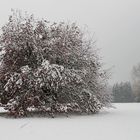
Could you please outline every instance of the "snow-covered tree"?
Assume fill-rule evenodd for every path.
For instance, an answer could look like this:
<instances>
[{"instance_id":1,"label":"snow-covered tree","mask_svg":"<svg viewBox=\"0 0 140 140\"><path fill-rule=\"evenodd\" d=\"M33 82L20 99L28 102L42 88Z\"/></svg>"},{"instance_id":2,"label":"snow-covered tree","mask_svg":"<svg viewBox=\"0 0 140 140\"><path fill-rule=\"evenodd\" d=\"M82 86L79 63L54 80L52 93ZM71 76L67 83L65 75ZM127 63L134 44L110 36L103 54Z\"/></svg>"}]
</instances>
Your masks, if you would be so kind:
<instances>
[{"instance_id":1,"label":"snow-covered tree","mask_svg":"<svg viewBox=\"0 0 140 140\"><path fill-rule=\"evenodd\" d=\"M132 72L132 82L131 80L132 84L132 89L135 97L135 101L138 102L140 102L140 63L138 64L137 65L133 67Z\"/></svg>"},{"instance_id":2,"label":"snow-covered tree","mask_svg":"<svg viewBox=\"0 0 140 140\"><path fill-rule=\"evenodd\" d=\"M94 47L94 42L90 39L89 41L84 34L76 24L54 23L52 24L44 19L40 20L36 20L33 15L27 15L22 16L20 11L13 11L13 14L9 18L8 22L2 28L2 32L0 36L1 53L0 62L1 60L0 75L0 101L2 106L15 116L20 116L27 115L29 108L34 108L34 109L46 112L53 116L56 113L68 113L72 112L87 113L93 113L98 112L101 108L106 106L110 104L110 95L106 92L107 82L107 72L104 70L102 68L99 57L95 48Z\"/></svg>"}]
</instances>

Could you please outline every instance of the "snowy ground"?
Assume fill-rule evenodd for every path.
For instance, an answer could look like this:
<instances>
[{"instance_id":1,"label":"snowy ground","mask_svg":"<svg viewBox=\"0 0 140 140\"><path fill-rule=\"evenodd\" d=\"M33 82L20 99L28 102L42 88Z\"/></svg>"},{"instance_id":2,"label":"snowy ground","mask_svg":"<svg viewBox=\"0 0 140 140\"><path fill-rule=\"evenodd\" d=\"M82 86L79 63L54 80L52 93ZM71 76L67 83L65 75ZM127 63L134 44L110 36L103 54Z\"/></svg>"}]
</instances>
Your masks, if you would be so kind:
<instances>
[{"instance_id":1,"label":"snowy ground","mask_svg":"<svg viewBox=\"0 0 140 140\"><path fill-rule=\"evenodd\" d=\"M1 110L0 117L0 140L140 140L140 104L136 103L132 103L128 104L114 104L115 107L116 105L116 109L110 109L104 110L98 114L94 115L84 116L79 116L59 117L55 118L41 117L33 117L21 119L15 119L4 117L6 115L4 115Z\"/></svg>"}]
</instances>

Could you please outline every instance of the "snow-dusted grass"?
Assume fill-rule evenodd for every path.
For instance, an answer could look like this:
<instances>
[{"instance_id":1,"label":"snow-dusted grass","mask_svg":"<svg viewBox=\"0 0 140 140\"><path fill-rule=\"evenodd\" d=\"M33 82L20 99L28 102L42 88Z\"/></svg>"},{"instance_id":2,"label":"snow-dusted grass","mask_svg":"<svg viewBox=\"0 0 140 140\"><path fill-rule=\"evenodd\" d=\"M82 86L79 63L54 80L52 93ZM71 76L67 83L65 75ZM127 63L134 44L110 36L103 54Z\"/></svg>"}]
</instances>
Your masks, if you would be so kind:
<instances>
[{"instance_id":1,"label":"snow-dusted grass","mask_svg":"<svg viewBox=\"0 0 140 140\"><path fill-rule=\"evenodd\" d=\"M136 103L125 103L123 104L115 104L113 105L117 108L115 109L106 109L99 113L94 115L84 116L79 116L59 117L55 118L41 117L33 117L16 119L4 117L5 115L1 109L0 118L0 140L140 140L140 104Z\"/></svg>"}]
</instances>

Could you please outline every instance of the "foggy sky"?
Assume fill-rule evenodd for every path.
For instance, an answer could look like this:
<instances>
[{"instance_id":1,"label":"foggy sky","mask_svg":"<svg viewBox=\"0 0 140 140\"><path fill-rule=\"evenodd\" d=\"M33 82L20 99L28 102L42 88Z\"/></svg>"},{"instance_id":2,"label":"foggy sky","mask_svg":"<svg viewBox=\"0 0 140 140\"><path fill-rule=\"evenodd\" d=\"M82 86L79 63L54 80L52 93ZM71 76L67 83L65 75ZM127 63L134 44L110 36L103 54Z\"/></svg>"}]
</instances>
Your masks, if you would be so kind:
<instances>
[{"instance_id":1,"label":"foggy sky","mask_svg":"<svg viewBox=\"0 0 140 140\"><path fill-rule=\"evenodd\" d=\"M88 31L92 34L96 33L94 37L97 41L96 47L101 48L100 56L101 55L106 68L113 67L112 72L112 78L109 83L112 83L130 80L131 71L133 66L139 62L140 62L140 0L21 0L5 0L0 2L0 26L4 24L7 20L11 10L11 8L16 9L21 9L22 11L26 11L30 14L31 13L40 18L43 17L48 19L46 20L60 22L58 21L72 22L76 22L81 26L88 26Z\"/></svg>"}]
</instances>

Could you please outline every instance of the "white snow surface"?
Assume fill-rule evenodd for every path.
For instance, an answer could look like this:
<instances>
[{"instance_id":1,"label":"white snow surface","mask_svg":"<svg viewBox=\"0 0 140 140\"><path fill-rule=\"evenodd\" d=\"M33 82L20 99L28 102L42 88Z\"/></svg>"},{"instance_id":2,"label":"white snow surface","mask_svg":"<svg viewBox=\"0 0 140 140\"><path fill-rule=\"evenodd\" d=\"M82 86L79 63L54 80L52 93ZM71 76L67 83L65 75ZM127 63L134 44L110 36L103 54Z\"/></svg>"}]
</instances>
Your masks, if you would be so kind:
<instances>
[{"instance_id":1,"label":"white snow surface","mask_svg":"<svg viewBox=\"0 0 140 140\"><path fill-rule=\"evenodd\" d=\"M115 109L107 109L103 110L99 113L94 115L74 116L64 117L66 116L57 116L56 118L42 117L37 117L37 116L25 118L21 118L17 119L4 117L2 108L1 110L0 117L0 140L140 140L140 104L138 103L124 103L122 104L115 104L113 105L117 108Z\"/></svg>"}]
</instances>

